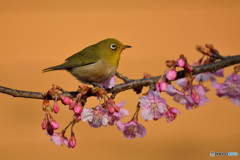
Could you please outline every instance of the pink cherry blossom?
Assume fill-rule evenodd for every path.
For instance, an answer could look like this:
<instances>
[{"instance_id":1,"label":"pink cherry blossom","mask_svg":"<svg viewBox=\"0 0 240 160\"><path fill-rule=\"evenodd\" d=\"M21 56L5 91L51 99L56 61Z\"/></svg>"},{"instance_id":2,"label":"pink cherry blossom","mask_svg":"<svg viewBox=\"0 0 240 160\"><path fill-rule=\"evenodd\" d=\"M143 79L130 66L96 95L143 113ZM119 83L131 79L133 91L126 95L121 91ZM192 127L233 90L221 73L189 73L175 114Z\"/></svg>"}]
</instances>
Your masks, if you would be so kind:
<instances>
[{"instance_id":1,"label":"pink cherry blossom","mask_svg":"<svg viewBox=\"0 0 240 160\"><path fill-rule=\"evenodd\" d=\"M81 115L81 119L83 122L88 121L89 125L94 128L97 128L102 126L102 124L105 128L106 127L108 122L108 110L103 108L101 105L97 106L95 109L89 108L84 108L82 113Z\"/></svg>"},{"instance_id":2,"label":"pink cherry blossom","mask_svg":"<svg viewBox=\"0 0 240 160\"><path fill-rule=\"evenodd\" d=\"M236 106L240 106L240 96L236 96L238 97L229 97L230 101L236 105Z\"/></svg>"},{"instance_id":3,"label":"pink cherry blossom","mask_svg":"<svg viewBox=\"0 0 240 160\"><path fill-rule=\"evenodd\" d=\"M109 89L115 86L116 84L116 79L114 75L113 77L112 77L104 82L100 83L104 88L109 88Z\"/></svg>"},{"instance_id":4,"label":"pink cherry blossom","mask_svg":"<svg viewBox=\"0 0 240 160\"><path fill-rule=\"evenodd\" d=\"M227 77L223 84L217 85L216 90L217 88L217 95L220 97L228 97L232 103L233 103L238 106L240 106L240 76L235 73L231 74L233 75Z\"/></svg>"},{"instance_id":5,"label":"pink cherry blossom","mask_svg":"<svg viewBox=\"0 0 240 160\"><path fill-rule=\"evenodd\" d=\"M191 87L187 80L187 78L182 78L180 79L179 79L175 81L178 85L184 89L184 91L186 91L190 90Z\"/></svg>"},{"instance_id":6,"label":"pink cherry blossom","mask_svg":"<svg viewBox=\"0 0 240 160\"><path fill-rule=\"evenodd\" d=\"M193 91L191 94L191 96L197 106L200 102L200 97L198 93L194 90Z\"/></svg>"},{"instance_id":7,"label":"pink cherry blossom","mask_svg":"<svg viewBox=\"0 0 240 160\"><path fill-rule=\"evenodd\" d=\"M202 106L205 105L206 102L210 102L210 100L206 97L206 93L208 90L203 87L203 86L199 84L200 85L194 85L194 88L199 97L199 102L198 104L197 102L198 106Z\"/></svg>"},{"instance_id":8,"label":"pink cherry blossom","mask_svg":"<svg viewBox=\"0 0 240 160\"><path fill-rule=\"evenodd\" d=\"M221 69L220 69L213 73L212 74L218 77L224 77L224 68L223 68Z\"/></svg>"},{"instance_id":9,"label":"pink cherry blossom","mask_svg":"<svg viewBox=\"0 0 240 160\"><path fill-rule=\"evenodd\" d=\"M106 102L106 106L108 110L110 113L119 112L120 109L111 98L108 98L108 101Z\"/></svg>"},{"instance_id":10,"label":"pink cherry blossom","mask_svg":"<svg viewBox=\"0 0 240 160\"><path fill-rule=\"evenodd\" d=\"M232 75L227 77L223 84L220 86L218 90L220 98L222 96L224 96L235 97L240 95L240 76L234 73Z\"/></svg>"},{"instance_id":11,"label":"pink cherry blossom","mask_svg":"<svg viewBox=\"0 0 240 160\"><path fill-rule=\"evenodd\" d=\"M204 72L206 73L201 73L196 75L195 77L197 82L204 81L206 81L210 79L211 73L209 72Z\"/></svg>"},{"instance_id":12,"label":"pink cherry blossom","mask_svg":"<svg viewBox=\"0 0 240 160\"><path fill-rule=\"evenodd\" d=\"M109 111L108 116L108 124L110 125L114 125L115 120L116 121L119 121L122 117L127 116L129 116L129 112L125 109L121 107L125 106L126 101L123 101L123 102L116 104L120 109L119 112L110 113Z\"/></svg>"},{"instance_id":13,"label":"pink cherry blossom","mask_svg":"<svg viewBox=\"0 0 240 160\"><path fill-rule=\"evenodd\" d=\"M189 92L191 89L191 85L186 77L184 78L182 78L175 81L177 85L178 84L181 88L182 86L182 92L187 93L185 92Z\"/></svg>"},{"instance_id":14,"label":"pink cherry blossom","mask_svg":"<svg viewBox=\"0 0 240 160\"><path fill-rule=\"evenodd\" d=\"M222 69L219 70L214 73L207 72L198 74L195 76L197 82L203 81L207 81L210 80L211 84L215 89L216 87L217 81L215 77L215 76L219 77L223 77L224 76L223 74L224 70Z\"/></svg>"},{"instance_id":15,"label":"pink cherry blossom","mask_svg":"<svg viewBox=\"0 0 240 160\"><path fill-rule=\"evenodd\" d=\"M206 92L210 90L205 89L201 84L198 85L193 85L193 89L192 91L194 92L191 92L191 89L188 90L188 95L185 96L186 102L187 102L186 105L187 110L189 110L196 106L201 106L205 105L206 102L210 102L210 101L206 96Z\"/></svg>"},{"instance_id":16,"label":"pink cherry blossom","mask_svg":"<svg viewBox=\"0 0 240 160\"><path fill-rule=\"evenodd\" d=\"M55 145L60 145L64 144L69 148L70 147L68 139L64 136L64 133L61 133L58 132L54 133L52 136L51 134L51 139L49 139L53 142L54 142Z\"/></svg>"},{"instance_id":17,"label":"pink cherry blossom","mask_svg":"<svg viewBox=\"0 0 240 160\"><path fill-rule=\"evenodd\" d=\"M177 65L180 67L184 67L185 65L185 60L181 58L180 57L177 61Z\"/></svg>"},{"instance_id":18,"label":"pink cherry blossom","mask_svg":"<svg viewBox=\"0 0 240 160\"><path fill-rule=\"evenodd\" d=\"M146 121L154 119L155 120L162 118L164 116L166 109L166 103L165 99L161 98L160 96L160 92L156 91L150 90L147 96L142 96L139 100L141 108L141 114L144 120L146 120Z\"/></svg>"},{"instance_id":19,"label":"pink cherry blossom","mask_svg":"<svg viewBox=\"0 0 240 160\"><path fill-rule=\"evenodd\" d=\"M166 76L168 80L172 81L173 80L176 78L177 74L176 70L172 68L171 70L170 68Z\"/></svg>"},{"instance_id":20,"label":"pink cherry blossom","mask_svg":"<svg viewBox=\"0 0 240 160\"><path fill-rule=\"evenodd\" d=\"M178 113L179 115L180 113L180 112L177 108L171 107L169 108L168 109L166 113L166 119L168 123L170 123L174 120L176 119Z\"/></svg>"},{"instance_id":21,"label":"pink cherry blossom","mask_svg":"<svg viewBox=\"0 0 240 160\"><path fill-rule=\"evenodd\" d=\"M192 109L195 105L195 103L191 96L186 95L188 96L185 97L187 101L186 106L187 111L188 110Z\"/></svg>"},{"instance_id":22,"label":"pink cherry blossom","mask_svg":"<svg viewBox=\"0 0 240 160\"><path fill-rule=\"evenodd\" d=\"M142 138L146 135L146 130L144 126L139 123L137 122L139 121L133 120L135 121L130 121L126 123L122 123L121 121L117 121L116 124L118 129L121 130L126 138L131 139L135 138L136 136Z\"/></svg>"},{"instance_id":23,"label":"pink cherry blossom","mask_svg":"<svg viewBox=\"0 0 240 160\"><path fill-rule=\"evenodd\" d=\"M187 104L187 101L185 93L180 91L177 89L172 85L168 85L165 90L165 92L169 94L171 96L173 96L174 100L179 103L183 105Z\"/></svg>"},{"instance_id":24,"label":"pink cherry blossom","mask_svg":"<svg viewBox=\"0 0 240 160\"><path fill-rule=\"evenodd\" d=\"M200 85L194 85L192 86L193 90L193 93L191 93L191 85L188 83L187 78L182 78L176 81L177 84L185 89L184 92L188 92L188 95L185 95L183 103L180 104L186 104L186 108L188 109L192 109L193 107L197 105L197 106L201 106L205 104L207 102L209 102L209 100L206 96L206 92L209 91L203 87L203 86L199 84ZM181 97L181 94L178 96ZM179 99L178 97L177 99Z\"/></svg>"}]
</instances>

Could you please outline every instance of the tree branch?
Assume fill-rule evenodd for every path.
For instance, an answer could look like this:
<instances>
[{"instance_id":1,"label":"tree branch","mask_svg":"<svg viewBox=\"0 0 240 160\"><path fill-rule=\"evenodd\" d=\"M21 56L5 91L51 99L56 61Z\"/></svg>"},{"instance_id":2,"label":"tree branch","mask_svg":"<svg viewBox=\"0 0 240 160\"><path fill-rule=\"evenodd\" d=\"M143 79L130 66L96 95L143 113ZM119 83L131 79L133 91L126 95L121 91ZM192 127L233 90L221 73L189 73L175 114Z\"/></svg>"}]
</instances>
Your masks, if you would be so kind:
<instances>
[{"instance_id":1,"label":"tree branch","mask_svg":"<svg viewBox=\"0 0 240 160\"><path fill-rule=\"evenodd\" d=\"M118 77L126 82L117 85L111 89L107 89L107 92L110 93L115 94L115 95L120 92L127 90L150 85L158 82L162 75L149 78L131 80L124 76L118 73L117 72L117 77ZM217 62L212 63L198 66L194 67L193 68L192 74L194 75L205 72L215 72L220 69L240 63L240 55L236 55L238 56L233 56L225 57L221 60ZM0 92L4 94L12 95L14 97L18 97L36 99L44 99L42 93L38 92L25 91L13 89L1 86L0 87ZM71 92L67 92L61 93L63 95L72 98L74 97L79 93L75 91ZM175 80L186 77L183 70L177 72L177 76ZM55 99L54 95L51 99Z\"/></svg>"}]
</instances>

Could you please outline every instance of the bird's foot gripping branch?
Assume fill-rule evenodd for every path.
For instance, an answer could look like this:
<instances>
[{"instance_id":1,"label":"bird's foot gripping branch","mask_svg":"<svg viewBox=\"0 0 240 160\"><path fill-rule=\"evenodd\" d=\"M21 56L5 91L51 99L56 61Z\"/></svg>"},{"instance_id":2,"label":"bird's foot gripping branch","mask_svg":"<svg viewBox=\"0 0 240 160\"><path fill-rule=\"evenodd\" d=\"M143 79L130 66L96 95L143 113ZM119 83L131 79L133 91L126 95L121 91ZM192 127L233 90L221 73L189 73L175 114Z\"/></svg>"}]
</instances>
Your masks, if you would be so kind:
<instances>
[{"instance_id":1,"label":"bird's foot gripping branch","mask_svg":"<svg viewBox=\"0 0 240 160\"><path fill-rule=\"evenodd\" d=\"M42 107L45 114L42 123L42 129L46 130L52 141L57 145L65 144L68 148L74 148L76 144L76 140L73 128L78 123L88 121L90 127L97 128L103 126L116 126L123 134L126 138L131 139L138 137L143 138L146 134L146 128L140 123L141 119L151 122L153 120L165 119L169 123L173 122L180 113L179 109L173 106L169 106L166 101L161 95L166 94L172 97L174 101L184 106L188 110L194 109L199 107L210 101L207 97L206 93L210 91L203 82L210 81L212 86L216 91L217 97L227 97L235 106L240 106L240 74L239 76L240 66L235 66L234 71L231 75L226 77L226 80L222 83L218 83L216 78L220 77L224 77L223 68L240 63L240 55L224 57L220 55L218 51L211 45L206 45L205 47L197 46L197 50L203 55L197 62L190 65L186 57L182 55L176 60L170 60L166 61L167 69L164 75L154 77L149 74L145 74L143 79L132 80L118 73L114 74L125 82L124 83L115 85L116 81L114 76L107 81L101 84L105 90L100 87L79 86L77 91L71 92L67 92L57 85L53 85L49 91L43 94L38 92L21 91L0 86L0 92L17 97L43 99ZM129 115L125 101L119 103L114 101L114 97L121 92L130 89L134 89L138 95L141 93L144 86L149 86L149 90L141 95L136 105L136 110L130 117L127 122L122 122L122 118ZM59 125L54 116L60 111L57 101L61 100L62 104L66 105L73 114L73 118L66 127L59 131ZM96 96L99 101L99 105L95 106L91 106L87 105L87 99L92 96ZM67 129L71 129L69 138L66 134ZM51 106L50 100L55 100ZM173 80L178 86L177 88Z\"/></svg>"}]
</instances>

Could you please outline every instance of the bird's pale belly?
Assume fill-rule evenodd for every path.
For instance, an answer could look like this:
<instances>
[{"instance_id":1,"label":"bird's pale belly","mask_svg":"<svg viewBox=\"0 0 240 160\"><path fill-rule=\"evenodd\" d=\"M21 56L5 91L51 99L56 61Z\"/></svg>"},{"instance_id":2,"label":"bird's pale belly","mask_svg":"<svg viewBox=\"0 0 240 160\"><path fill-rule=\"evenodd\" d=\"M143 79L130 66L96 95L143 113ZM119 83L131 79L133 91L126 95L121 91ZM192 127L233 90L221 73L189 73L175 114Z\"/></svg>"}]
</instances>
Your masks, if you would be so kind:
<instances>
[{"instance_id":1,"label":"bird's pale belly","mask_svg":"<svg viewBox=\"0 0 240 160\"><path fill-rule=\"evenodd\" d=\"M94 82L95 83L100 83L105 81L112 77L115 74L117 67L113 66L112 65L108 63L105 63L101 60L97 62L92 64L78 67L74 67L74 68L68 70L71 74L75 76L78 80L84 83L90 84Z\"/></svg>"}]
</instances>

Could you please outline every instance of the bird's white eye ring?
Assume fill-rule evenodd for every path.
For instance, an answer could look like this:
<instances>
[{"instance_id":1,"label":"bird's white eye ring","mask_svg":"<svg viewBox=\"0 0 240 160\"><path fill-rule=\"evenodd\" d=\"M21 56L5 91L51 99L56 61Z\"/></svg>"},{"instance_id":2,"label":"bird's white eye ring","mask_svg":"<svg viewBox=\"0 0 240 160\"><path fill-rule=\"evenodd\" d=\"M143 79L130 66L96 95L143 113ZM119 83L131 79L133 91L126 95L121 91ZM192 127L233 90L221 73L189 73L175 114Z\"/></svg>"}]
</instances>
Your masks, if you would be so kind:
<instances>
[{"instance_id":1,"label":"bird's white eye ring","mask_svg":"<svg viewBox=\"0 0 240 160\"><path fill-rule=\"evenodd\" d=\"M115 50L117 48L116 44L112 43L110 46L111 49Z\"/></svg>"}]
</instances>

